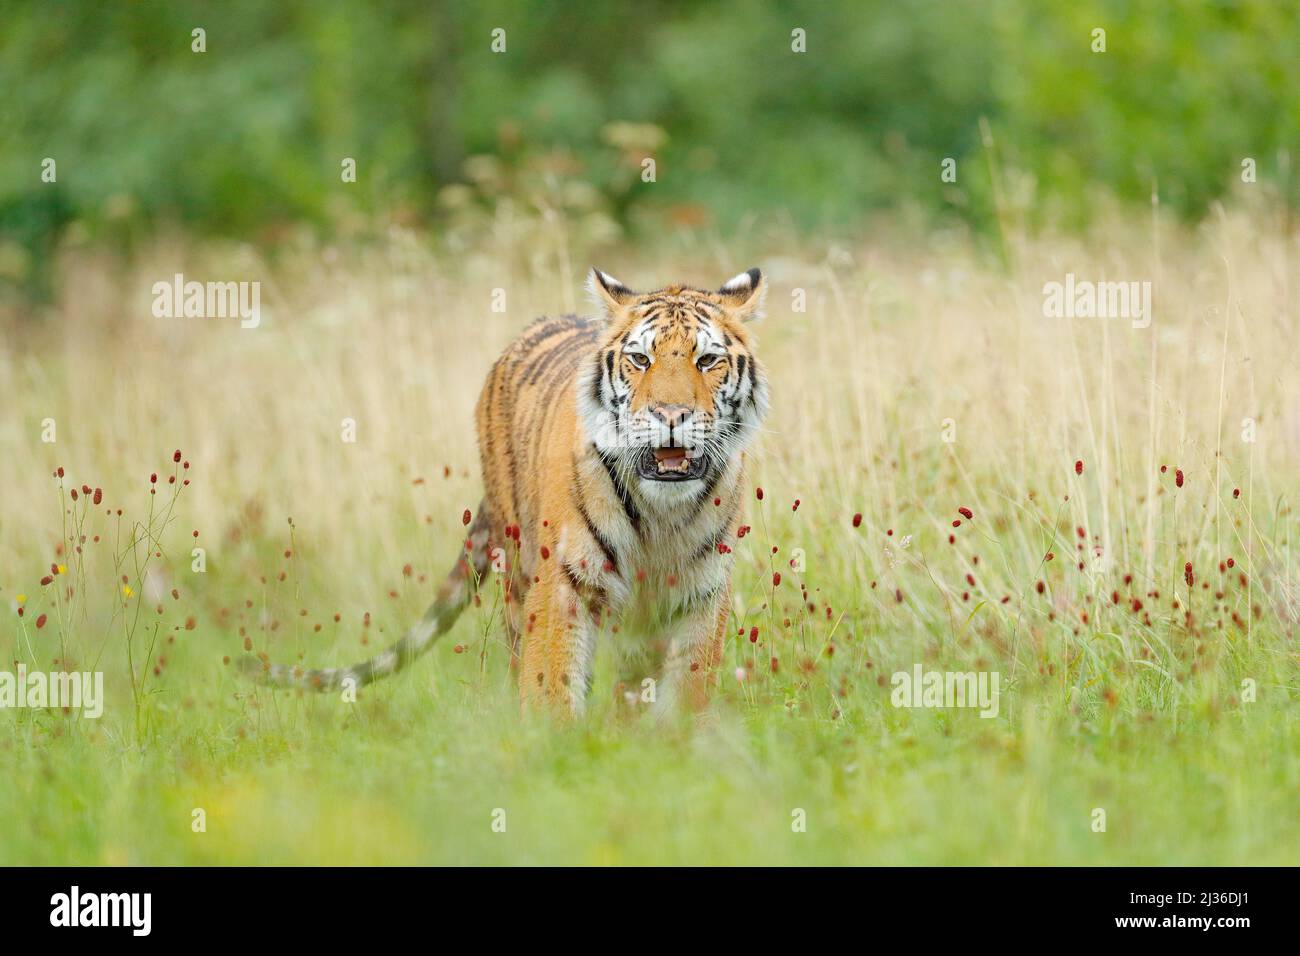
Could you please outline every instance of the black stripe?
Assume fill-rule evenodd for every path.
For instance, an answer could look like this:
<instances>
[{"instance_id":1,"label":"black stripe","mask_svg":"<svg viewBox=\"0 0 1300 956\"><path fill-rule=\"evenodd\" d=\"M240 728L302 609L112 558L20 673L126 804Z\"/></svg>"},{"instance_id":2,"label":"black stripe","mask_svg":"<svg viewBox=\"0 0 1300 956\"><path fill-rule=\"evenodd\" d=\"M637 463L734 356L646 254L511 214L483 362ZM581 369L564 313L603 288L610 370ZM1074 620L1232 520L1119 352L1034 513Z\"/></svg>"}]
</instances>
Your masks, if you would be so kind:
<instances>
[{"instance_id":1,"label":"black stripe","mask_svg":"<svg viewBox=\"0 0 1300 956\"><path fill-rule=\"evenodd\" d=\"M721 542L725 534L715 540L711 539L707 539L690 558L691 563L697 562L703 559L712 552L716 552L718 544Z\"/></svg>"},{"instance_id":2,"label":"black stripe","mask_svg":"<svg viewBox=\"0 0 1300 956\"><path fill-rule=\"evenodd\" d=\"M574 327L571 323L560 319L540 319L529 328L536 328L531 334L526 330L524 334L507 353L511 360L511 368L517 368L528 360L537 349L541 345L549 339Z\"/></svg>"},{"instance_id":3,"label":"black stripe","mask_svg":"<svg viewBox=\"0 0 1300 956\"><path fill-rule=\"evenodd\" d=\"M574 591L580 595L589 588L581 582L567 563L568 562L560 562L560 566Z\"/></svg>"},{"instance_id":4,"label":"black stripe","mask_svg":"<svg viewBox=\"0 0 1300 956\"><path fill-rule=\"evenodd\" d=\"M747 399L750 405L757 409L757 384L756 364L751 355L748 365L748 377L750 385L750 390Z\"/></svg>"},{"instance_id":5,"label":"black stripe","mask_svg":"<svg viewBox=\"0 0 1300 956\"><path fill-rule=\"evenodd\" d=\"M400 671L417 656L416 650L412 646L410 642L404 638L392 646L396 656L396 663L393 671Z\"/></svg>"},{"instance_id":6,"label":"black stripe","mask_svg":"<svg viewBox=\"0 0 1300 956\"><path fill-rule=\"evenodd\" d=\"M594 404L599 407L603 407L603 385L605 378L605 374L598 363L592 376L591 398ZM612 351L606 354L606 366L612 366Z\"/></svg>"},{"instance_id":7,"label":"black stripe","mask_svg":"<svg viewBox=\"0 0 1300 956\"><path fill-rule=\"evenodd\" d=\"M568 347L581 340L581 336L573 336L562 340L553 341L546 351L537 356L529 365L524 377L523 384L528 385L536 384L539 378L558 361L573 355Z\"/></svg>"},{"instance_id":8,"label":"black stripe","mask_svg":"<svg viewBox=\"0 0 1300 956\"><path fill-rule=\"evenodd\" d=\"M626 516L635 531L640 532L640 513L627 488L616 473L614 460L609 456L597 450L598 455L609 477L615 492L619 498Z\"/></svg>"},{"instance_id":9,"label":"black stripe","mask_svg":"<svg viewBox=\"0 0 1300 956\"><path fill-rule=\"evenodd\" d=\"M575 458L574 465L575 499L581 516L589 533L602 552L605 559L614 571L617 571L618 563L614 547L605 537L594 524L580 496L580 485L578 481L577 463Z\"/></svg>"},{"instance_id":10,"label":"black stripe","mask_svg":"<svg viewBox=\"0 0 1300 956\"><path fill-rule=\"evenodd\" d=\"M372 658L361 663L348 668L343 669L347 674L355 679L357 686L362 686L371 682L374 675L374 664Z\"/></svg>"},{"instance_id":11,"label":"black stripe","mask_svg":"<svg viewBox=\"0 0 1300 956\"><path fill-rule=\"evenodd\" d=\"M540 318L525 330L523 337L518 342L519 349L523 352L529 351L546 339L551 337L560 332L570 329L585 331L594 327L585 318L571 314L550 318Z\"/></svg>"}]
</instances>

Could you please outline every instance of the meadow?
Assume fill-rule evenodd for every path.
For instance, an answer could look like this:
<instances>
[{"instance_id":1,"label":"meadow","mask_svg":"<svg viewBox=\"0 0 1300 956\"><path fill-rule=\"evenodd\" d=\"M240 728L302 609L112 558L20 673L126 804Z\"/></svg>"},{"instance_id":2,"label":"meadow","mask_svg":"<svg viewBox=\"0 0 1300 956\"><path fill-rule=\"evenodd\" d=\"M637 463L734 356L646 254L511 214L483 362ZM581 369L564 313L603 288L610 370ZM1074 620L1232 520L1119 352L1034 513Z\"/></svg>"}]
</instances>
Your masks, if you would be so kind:
<instances>
[{"instance_id":1,"label":"meadow","mask_svg":"<svg viewBox=\"0 0 1300 956\"><path fill-rule=\"evenodd\" d=\"M580 293L587 252L559 222L498 221L480 241L455 247L395 227L382 241L332 246L303 234L270 261L247 247L162 235L127 268L88 244L63 255L51 308L0 328L0 644L11 667L103 670L108 702L98 721L50 708L0 711L0 864L1294 864L1300 856L1300 708L1295 494L1300 452L1295 230L1267 207L1240 200L1215 209L1199 228L1116 213L1079 235L1031 234L1006 222L995 250L958 231L917 232L883 223L842 242L804 240L773 226L726 239L690 233L655 247L622 247L595 263L636 288L678 280L711 285L756 264L773 282L758 347L772 380L775 407L753 455L747 536L737 546L734 628L709 710L657 724L617 689L603 654L588 718L573 724L520 713L500 620L500 582L483 580L480 600L426 658L351 702L255 688L239 679L234 660L249 652L314 666L351 662L381 649L420 613L463 543L462 513L480 500L471 410L493 357L535 315L588 309ZM262 320L153 317L150 287L177 274L261 280ZM1068 276L1152 281L1153 322L1043 316L1043 285ZM999 712L893 707L890 674L923 669L999 673Z\"/></svg>"}]
</instances>

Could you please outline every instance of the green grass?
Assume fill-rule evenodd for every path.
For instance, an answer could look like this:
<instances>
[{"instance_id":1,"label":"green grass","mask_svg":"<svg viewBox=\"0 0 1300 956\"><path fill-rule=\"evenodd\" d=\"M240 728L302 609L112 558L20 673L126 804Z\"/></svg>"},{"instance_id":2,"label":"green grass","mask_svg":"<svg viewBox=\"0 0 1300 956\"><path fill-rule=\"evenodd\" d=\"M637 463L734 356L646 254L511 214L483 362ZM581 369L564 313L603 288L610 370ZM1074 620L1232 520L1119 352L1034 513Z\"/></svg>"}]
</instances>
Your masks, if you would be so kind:
<instances>
[{"instance_id":1,"label":"green grass","mask_svg":"<svg viewBox=\"0 0 1300 956\"><path fill-rule=\"evenodd\" d=\"M0 815L11 823L0 851L2 863L257 864L357 863L1206 864L1292 863L1298 847L1300 763L1292 645L1267 627L1195 635L1167 621L1141 634L1127 605L1102 609L1096 629L1076 637L1071 626L1051 628L1037 593L1008 604L962 602L952 633L939 619L948 596L925 582L937 568L900 575L911 596L901 603L853 575L862 529L825 527L813 504L791 513L770 489L739 552L739 611L718 698L707 713L661 724L615 695L611 661L603 659L590 717L574 726L520 713L497 623L495 583L428 657L394 679L364 690L358 702L251 688L222 659L240 653L238 630L245 627L280 659L351 659L374 651L415 614L426 588L405 576L370 625L294 609L329 594L330 559L308 547L283 557L289 530L247 544L248 561L270 573L245 575L251 609L229 575L213 573L176 601L164 594L157 635L143 624L133 636L141 703L133 707L122 638L107 639L108 709L98 722L47 711L11 711L0 755L9 785L0 790ZM997 718L982 719L975 710L895 709L886 675L919 661L927 668L1000 670L1004 687ZM831 574L787 575L776 591L769 586L769 541L799 539L801 524L821 528L808 562ZM939 550L934 566L952 563L943 532L919 535L906 551ZM800 615L793 585L803 577L819 610ZM1257 681L1257 702L1239 702L1242 677ZM206 812L206 832L191 831L193 809ZM1106 811L1106 832L1093 832L1093 808ZM827 621L820 601L850 605ZM805 811L806 831L792 830L795 809ZM496 810L505 810L505 833L492 829ZM360 564L383 561L363 547ZM45 637L27 626L22 644ZM184 629L197 607L204 623ZM308 536L297 518L294 543ZM408 552L422 535L412 524Z\"/></svg>"},{"instance_id":2,"label":"green grass","mask_svg":"<svg viewBox=\"0 0 1300 956\"><path fill-rule=\"evenodd\" d=\"M251 718L217 665L194 668L215 687L190 705L168 692L151 704L159 732L138 744L120 738L117 730L54 718L29 720L5 743L0 812L9 823L0 862L105 864L536 863L1024 864L1289 864L1297 851L1295 707L1265 700L1244 710L1131 720L1103 714L1088 720L1069 713L1060 684L1010 694L1003 718L983 721L969 712L895 711L874 684L853 693L840 720L817 719L777 701L747 709L729 695L701 726L665 728L597 719L569 728L522 720L503 677L482 690L459 680L453 653L440 653L352 709L327 700L266 702ZM206 810L207 832L190 832L195 807ZM1106 809L1107 832L1093 833L1090 813ZM792 833L793 809L806 811L807 832ZM505 809L505 833L492 830L495 809Z\"/></svg>"},{"instance_id":3,"label":"green grass","mask_svg":"<svg viewBox=\"0 0 1300 956\"><path fill-rule=\"evenodd\" d=\"M452 268L409 241L328 261L314 250L280 263L262 329L198 320L161 330L139 304L153 277L181 270L185 254L163 249L128 276L88 263L68 272L59 305L44 325L8 330L0 365L11 396L0 444L0 586L7 660L105 671L108 707L98 722L47 710L0 711L0 864L622 863L957 864L1292 864L1300 853L1300 716L1291 494L1298 460L1283 425L1298 406L1284 285L1276 281L1286 242L1248 218L1225 217L1209 237L1163 236L1153 329L1042 319L1040 285L1065 273L1151 276L1152 252L1122 229L1084 242L1017 239L1010 274L957 245L915 256L874 245L856 267L806 251L780 259L760 347L778 400L755 460L748 535L736 548L736 610L718 693L708 711L657 724L615 692L611 661L602 656L590 715L575 724L520 713L499 626L497 579L428 657L352 702L249 687L224 660L251 650L316 667L370 656L414 620L462 544L461 513L479 500L469 413L488 362L533 313L561 310L574 296L568 272L514 274L499 250L483 264ZM1000 713L894 708L888 676L920 663L925 669L999 672ZM700 282L714 250L653 267ZM194 466L172 507L171 450L179 445ZM105 489L98 509L66 494L83 482ZM509 287L513 312L487 312L494 286ZM358 420L358 444L339 442L341 418ZM1260 421L1258 442L1239 441L1239 421ZM790 311L794 287L808 289L808 313ZM46 416L59 422L56 444L38 440ZM195 543L208 550L205 573L190 569ZM944 418L956 420L957 441L940 437ZM194 809L205 811L206 833L191 830ZM51 561L68 569L42 586Z\"/></svg>"}]
</instances>

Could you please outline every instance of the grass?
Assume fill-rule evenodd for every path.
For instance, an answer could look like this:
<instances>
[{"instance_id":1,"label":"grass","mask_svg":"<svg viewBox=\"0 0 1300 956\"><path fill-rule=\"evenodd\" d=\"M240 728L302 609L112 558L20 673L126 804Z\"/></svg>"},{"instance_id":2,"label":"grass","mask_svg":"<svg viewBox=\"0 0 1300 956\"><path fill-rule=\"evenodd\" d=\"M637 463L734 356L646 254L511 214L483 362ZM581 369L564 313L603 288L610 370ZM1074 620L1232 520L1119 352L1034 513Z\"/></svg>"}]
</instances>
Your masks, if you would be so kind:
<instances>
[{"instance_id":1,"label":"grass","mask_svg":"<svg viewBox=\"0 0 1300 956\"><path fill-rule=\"evenodd\" d=\"M658 726L620 699L603 657L589 718L574 726L520 714L498 620L497 581L426 659L352 703L253 689L226 662L250 648L285 661L338 664L375 653L419 613L461 545L461 513L479 502L471 410L489 361L533 315L575 308L581 261L557 226L516 236L510 223L468 250L437 252L405 232L376 247L329 248L303 240L270 266L241 249L161 244L126 271L84 249L65 256L58 303L47 316L7 317L0 363L6 393L0 441L0 589L9 661L105 671L107 708L99 721L44 709L0 711L0 864L533 863L1290 864L1300 850L1300 747L1292 493L1300 454L1293 270L1297 238L1245 205L1187 233L1155 220L1135 232L1120 220L1084 238L1008 236L1004 261L992 264L961 236L932 235L923 243L884 230L855 248L816 248L784 236L747 240L733 258L711 241L685 239L602 265L634 286L662 280L718 281L757 261L774 281L759 348L774 383L775 409L756 453L748 534L736 549L737 614L717 697L707 714ZM262 278L262 327L242 330L237 320L152 318L150 286L179 270L189 278ZM1065 277L1154 280L1156 320L1144 331L1121 320L1043 318L1042 285ZM999 672L1000 712L893 708L889 675L914 666ZM356 420L356 443L341 441L342 419ZM102 487L99 507L70 491ZM506 289L506 312L491 311L496 288ZM1256 441L1242 441L1244 418L1256 421Z\"/></svg>"}]
</instances>

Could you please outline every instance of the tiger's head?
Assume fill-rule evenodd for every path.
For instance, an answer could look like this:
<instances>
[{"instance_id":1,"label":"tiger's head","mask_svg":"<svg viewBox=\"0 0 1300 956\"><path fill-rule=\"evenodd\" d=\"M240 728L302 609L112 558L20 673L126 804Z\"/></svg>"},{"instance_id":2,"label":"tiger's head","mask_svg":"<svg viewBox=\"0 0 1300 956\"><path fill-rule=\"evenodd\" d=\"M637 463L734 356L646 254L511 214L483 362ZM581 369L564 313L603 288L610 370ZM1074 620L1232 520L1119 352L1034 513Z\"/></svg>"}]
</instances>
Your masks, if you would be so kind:
<instances>
[{"instance_id":1,"label":"tiger's head","mask_svg":"<svg viewBox=\"0 0 1300 956\"><path fill-rule=\"evenodd\" d=\"M706 483L742 451L761 424L768 407L768 388L764 368L755 360L746 323L759 316L767 282L757 268L739 274L713 292L675 285L650 293L635 293L614 278L593 268L588 289L607 317L608 329L579 382L579 410L588 438L625 481L635 477L648 497L673 498L669 483L680 483L683 492Z\"/></svg>"}]
</instances>

